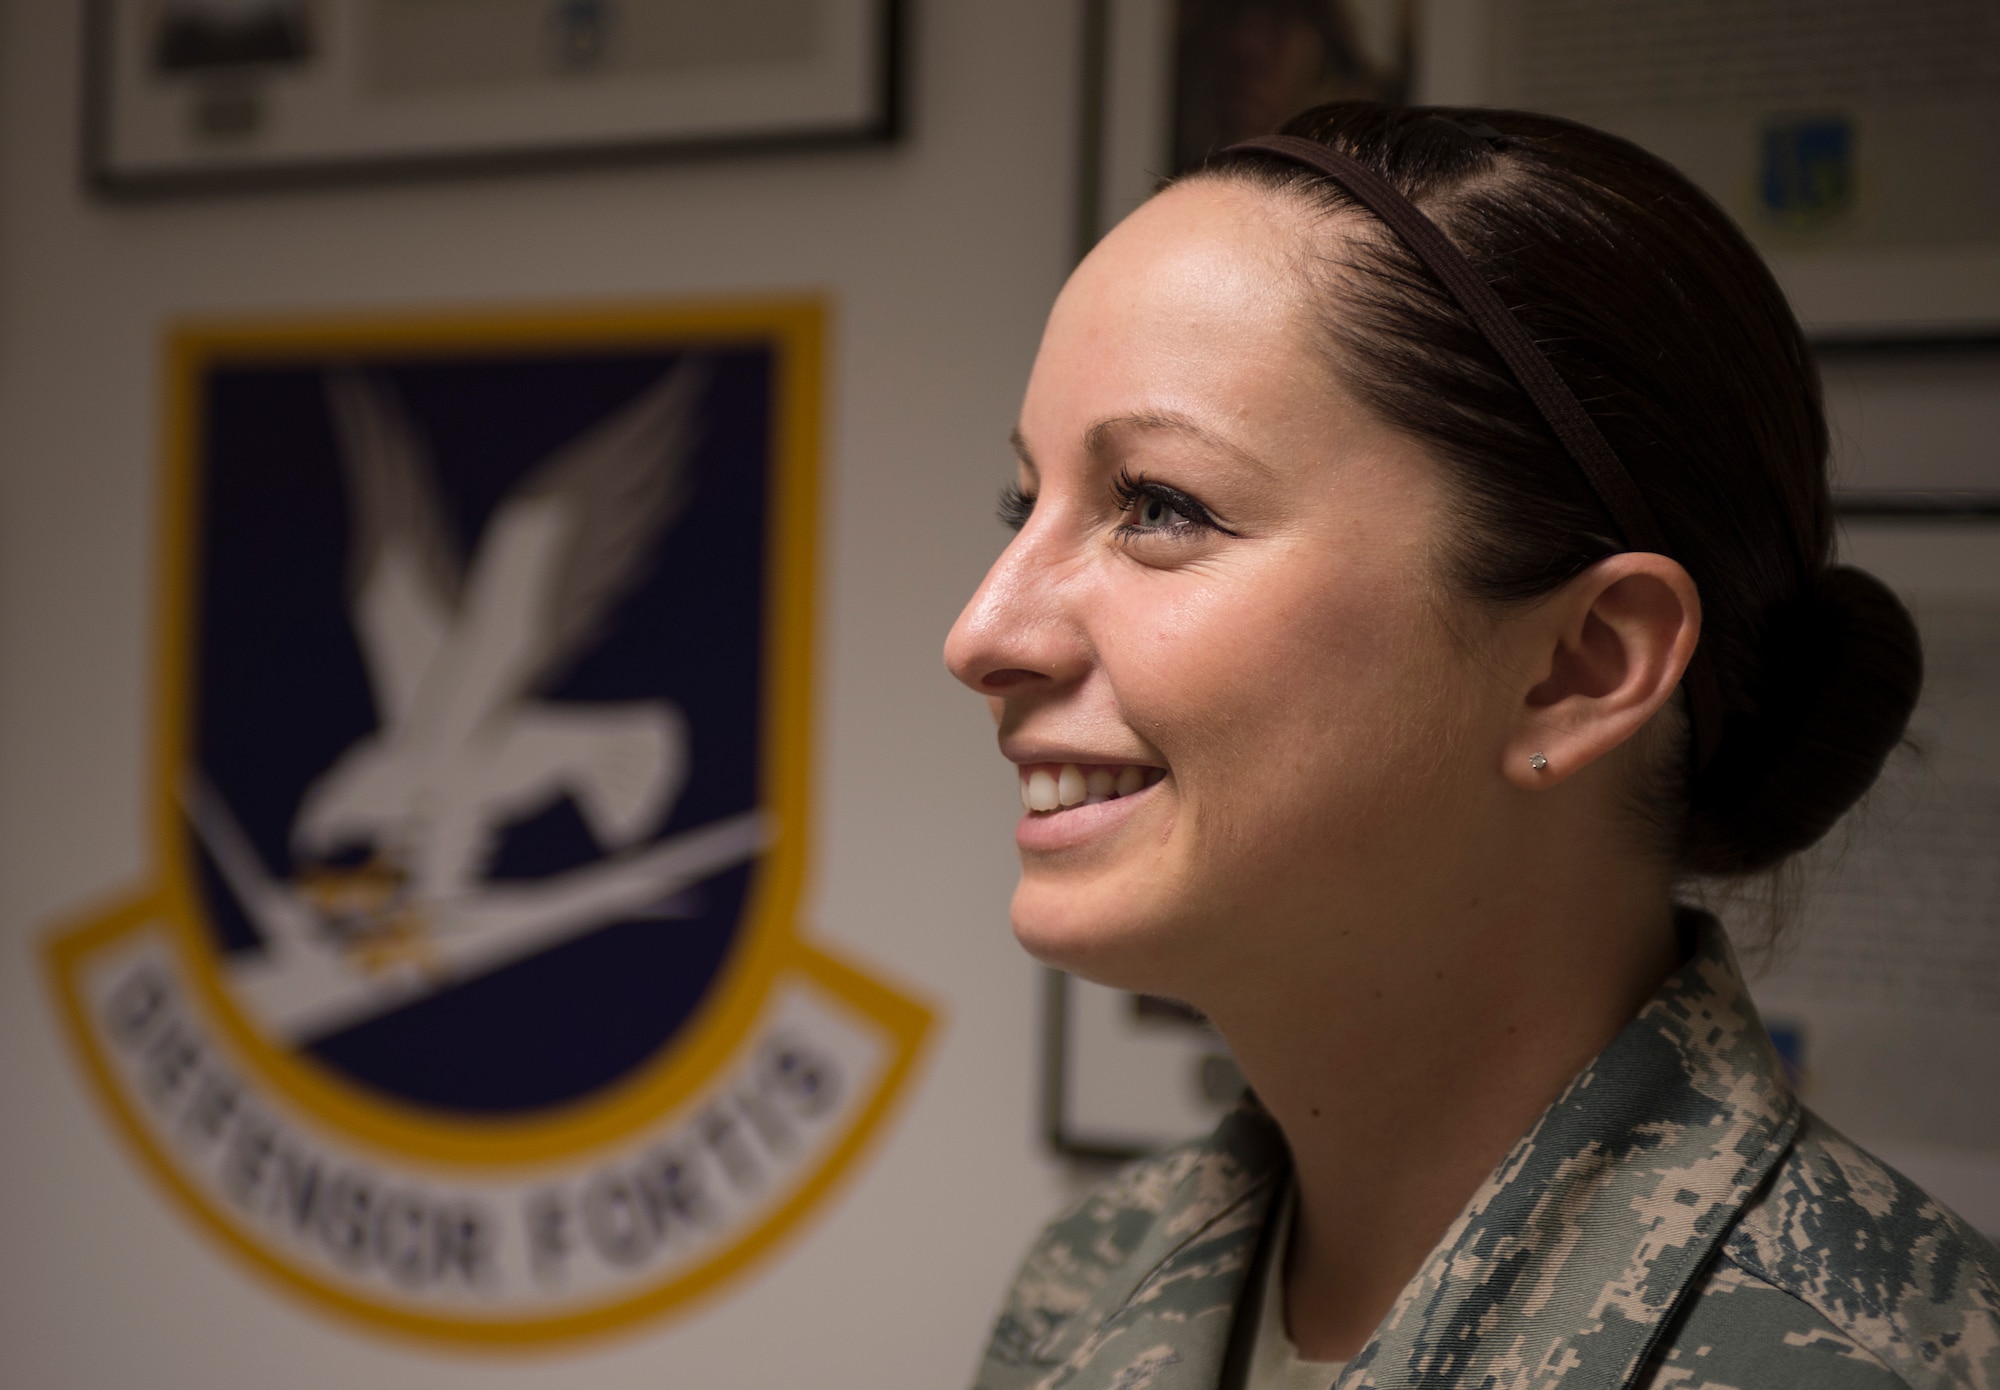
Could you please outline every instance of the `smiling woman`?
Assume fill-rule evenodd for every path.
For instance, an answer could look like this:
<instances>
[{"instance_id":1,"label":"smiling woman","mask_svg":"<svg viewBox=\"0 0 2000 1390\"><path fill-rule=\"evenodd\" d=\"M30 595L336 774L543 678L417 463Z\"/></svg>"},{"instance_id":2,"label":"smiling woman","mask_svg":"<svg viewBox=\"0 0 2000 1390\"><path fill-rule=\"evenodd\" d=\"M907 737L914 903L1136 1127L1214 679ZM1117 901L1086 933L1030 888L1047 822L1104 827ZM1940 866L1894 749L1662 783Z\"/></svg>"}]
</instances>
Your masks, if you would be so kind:
<instances>
[{"instance_id":1,"label":"smiling woman","mask_svg":"<svg viewBox=\"0 0 2000 1390\"><path fill-rule=\"evenodd\" d=\"M1756 1017L1720 923L1675 903L1683 877L1761 871L1816 840L1870 784L1914 704L1922 664L1908 615L1874 579L1833 563L1824 428L1810 356L1775 284L1728 220L1674 171L1614 137L1538 116L1340 105L1317 108L1162 191L1081 264L1053 309L1014 435L1020 472L1001 509L1017 533L949 635L950 669L990 702L1023 790L1014 932L1036 958L1106 984L1190 1001L1224 1033L1255 1094L1210 1138L1129 1169L1044 1233L1007 1300L978 1384L1057 1387L2000 1384L2000 1255L1958 1219L1799 1107Z\"/></svg>"}]
</instances>

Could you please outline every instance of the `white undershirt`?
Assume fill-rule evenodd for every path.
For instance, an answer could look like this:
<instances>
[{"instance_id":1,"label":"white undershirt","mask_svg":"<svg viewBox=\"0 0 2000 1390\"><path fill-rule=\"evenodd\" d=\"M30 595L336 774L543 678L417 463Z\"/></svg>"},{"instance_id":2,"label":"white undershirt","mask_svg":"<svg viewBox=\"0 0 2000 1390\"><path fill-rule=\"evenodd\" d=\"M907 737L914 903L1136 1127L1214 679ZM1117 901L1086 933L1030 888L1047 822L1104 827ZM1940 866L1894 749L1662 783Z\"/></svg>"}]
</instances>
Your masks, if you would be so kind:
<instances>
[{"instance_id":1,"label":"white undershirt","mask_svg":"<svg viewBox=\"0 0 2000 1390\"><path fill-rule=\"evenodd\" d=\"M1302 1360L1286 1329L1284 1311L1284 1268L1290 1240L1294 1202L1293 1188L1288 1187L1277 1216L1277 1237L1264 1270L1259 1315L1244 1390L1330 1390L1348 1363Z\"/></svg>"}]
</instances>

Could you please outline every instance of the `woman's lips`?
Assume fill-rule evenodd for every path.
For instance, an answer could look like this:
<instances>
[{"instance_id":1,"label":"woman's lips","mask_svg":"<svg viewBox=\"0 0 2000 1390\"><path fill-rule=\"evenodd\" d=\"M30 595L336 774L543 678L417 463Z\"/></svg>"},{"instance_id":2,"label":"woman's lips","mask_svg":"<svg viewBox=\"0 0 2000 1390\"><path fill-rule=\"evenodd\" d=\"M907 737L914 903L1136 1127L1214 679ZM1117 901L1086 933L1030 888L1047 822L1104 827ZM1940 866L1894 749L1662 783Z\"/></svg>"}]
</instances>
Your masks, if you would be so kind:
<instances>
[{"instance_id":1,"label":"woman's lips","mask_svg":"<svg viewBox=\"0 0 2000 1390\"><path fill-rule=\"evenodd\" d=\"M1163 769L1136 765L1069 764L1028 764L1020 767L1022 799L1026 810L1016 829L1017 846L1025 851L1052 851L1072 847L1099 835L1130 818L1166 774Z\"/></svg>"}]
</instances>

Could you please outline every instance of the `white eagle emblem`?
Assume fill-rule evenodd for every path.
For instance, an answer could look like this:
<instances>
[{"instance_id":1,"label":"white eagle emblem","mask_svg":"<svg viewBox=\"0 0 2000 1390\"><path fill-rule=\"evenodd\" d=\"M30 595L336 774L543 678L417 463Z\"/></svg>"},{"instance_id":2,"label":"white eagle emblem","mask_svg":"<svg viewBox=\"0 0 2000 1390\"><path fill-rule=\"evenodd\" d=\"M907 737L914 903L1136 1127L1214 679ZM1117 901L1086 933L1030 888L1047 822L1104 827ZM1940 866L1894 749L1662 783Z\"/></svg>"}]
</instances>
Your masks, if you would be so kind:
<instances>
[{"instance_id":1,"label":"white eagle emblem","mask_svg":"<svg viewBox=\"0 0 2000 1390\"><path fill-rule=\"evenodd\" d=\"M348 608L369 676L379 727L346 749L306 790L289 831L298 872L289 882L269 872L219 793L197 769L186 775L181 800L221 875L263 937L262 951L239 953L229 968L241 999L274 1033L307 1042L617 919L676 916L675 893L760 851L766 835L755 811L650 844L686 783L690 743L686 718L671 701L559 702L537 696L598 640L613 606L643 577L656 546L689 499L688 463L705 371L690 359L532 471L494 509L468 565L460 561L419 434L387 386L354 372L329 375L326 389L348 479L352 523ZM567 797L573 802L604 857L543 880L490 879L486 873L504 830Z\"/></svg>"}]
</instances>

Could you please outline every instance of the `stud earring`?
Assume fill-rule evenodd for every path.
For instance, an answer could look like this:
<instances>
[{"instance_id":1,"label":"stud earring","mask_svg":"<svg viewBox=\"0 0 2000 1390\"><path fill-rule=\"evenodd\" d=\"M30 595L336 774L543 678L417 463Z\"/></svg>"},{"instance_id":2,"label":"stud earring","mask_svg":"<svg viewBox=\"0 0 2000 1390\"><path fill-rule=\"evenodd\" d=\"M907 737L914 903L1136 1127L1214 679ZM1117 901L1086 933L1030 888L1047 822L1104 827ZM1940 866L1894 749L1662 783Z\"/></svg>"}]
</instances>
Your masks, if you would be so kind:
<instances>
[{"instance_id":1,"label":"stud earring","mask_svg":"<svg viewBox=\"0 0 2000 1390\"><path fill-rule=\"evenodd\" d=\"M1530 766L1533 770L1540 771L1546 769L1548 765L1548 761L1545 755L1539 751L1532 754L1528 760Z\"/></svg>"}]
</instances>

